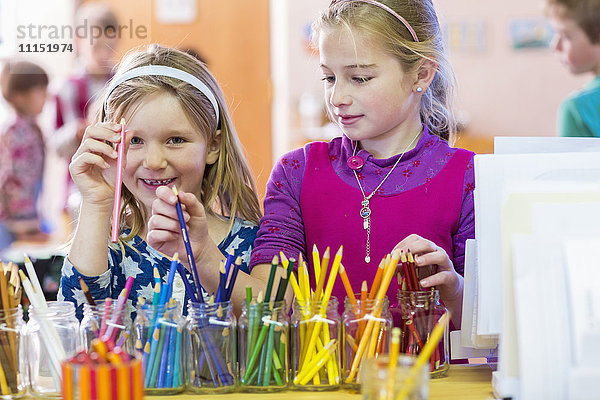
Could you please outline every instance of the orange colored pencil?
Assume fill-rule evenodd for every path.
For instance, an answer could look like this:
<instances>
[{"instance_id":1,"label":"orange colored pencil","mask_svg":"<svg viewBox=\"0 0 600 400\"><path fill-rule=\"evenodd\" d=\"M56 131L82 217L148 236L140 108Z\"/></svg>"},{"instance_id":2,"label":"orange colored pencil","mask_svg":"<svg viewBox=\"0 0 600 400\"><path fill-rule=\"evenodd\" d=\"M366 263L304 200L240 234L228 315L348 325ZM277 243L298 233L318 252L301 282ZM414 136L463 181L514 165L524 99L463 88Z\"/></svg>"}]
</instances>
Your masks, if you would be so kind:
<instances>
[{"instance_id":1,"label":"orange colored pencil","mask_svg":"<svg viewBox=\"0 0 600 400\"><path fill-rule=\"evenodd\" d=\"M355 339L358 343L360 341L365 324L364 318L366 305L368 294L368 289L367 280L363 280L361 287L360 297L359 320L358 328Z\"/></svg>"},{"instance_id":2,"label":"orange colored pencil","mask_svg":"<svg viewBox=\"0 0 600 400\"><path fill-rule=\"evenodd\" d=\"M353 308L354 308L354 311L355 315L358 310L358 305L355 296L344 267L342 263L339 269L339 273L344 286L348 297Z\"/></svg>"},{"instance_id":3,"label":"orange colored pencil","mask_svg":"<svg viewBox=\"0 0 600 400\"><path fill-rule=\"evenodd\" d=\"M368 300L372 300L374 297L380 285L384 267L387 263L386 261L389 261L388 257L390 257L389 254L381 260L378 267L374 280L369 293L368 296Z\"/></svg>"}]
</instances>

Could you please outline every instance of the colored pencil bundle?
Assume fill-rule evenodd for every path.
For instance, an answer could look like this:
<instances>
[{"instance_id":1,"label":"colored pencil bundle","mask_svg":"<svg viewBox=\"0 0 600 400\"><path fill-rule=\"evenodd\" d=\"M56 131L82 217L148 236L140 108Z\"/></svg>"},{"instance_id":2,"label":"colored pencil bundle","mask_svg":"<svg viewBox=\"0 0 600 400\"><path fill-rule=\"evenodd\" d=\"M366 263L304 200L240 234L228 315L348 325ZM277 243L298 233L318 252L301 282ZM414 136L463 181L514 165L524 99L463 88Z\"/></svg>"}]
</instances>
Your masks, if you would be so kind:
<instances>
[{"instance_id":1,"label":"colored pencil bundle","mask_svg":"<svg viewBox=\"0 0 600 400\"><path fill-rule=\"evenodd\" d=\"M419 355L430 336L434 327L446 310L439 302L439 292L432 288L428 291L399 291L399 304L402 314L402 319L400 325L401 332L400 345L400 352L411 355ZM430 357L430 371L435 375L444 373L448 368L446 356L447 349L446 348L447 340L442 340L435 348Z\"/></svg>"},{"instance_id":2,"label":"colored pencil bundle","mask_svg":"<svg viewBox=\"0 0 600 400\"><path fill-rule=\"evenodd\" d=\"M141 400L143 396L143 385L141 361L131 357L118 346L111 350L99 339L94 339L92 352L82 351L61 364L63 377L62 388L62 396L64 400Z\"/></svg>"},{"instance_id":3,"label":"colored pencil bundle","mask_svg":"<svg viewBox=\"0 0 600 400\"><path fill-rule=\"evenodd\" d=\"M188 303L188 315L186 327L186 342L188 382L188 389L198 392L223 391L231 391L235 387L236 357L236 321L231 310L230 302L216 303L212 301L204 303Z\"/></svg>"},{"instance_id":4,"label":"colored pencil bundle","mask_svg":"<svg viewBox=\"0 0 600 400\"><path fill-rule=\"evenodd\" d=\"M382 321L381 316L385 296L392 278L396 270L398 262L400 258L400 252L395 251L390 255L386 256L380 265L383 269L379 268L374 281L371 292L367 299L373 296L374 306L371 311L366 314L364 318L367 321L363 328L359 325L358 333L360 338L355 338L356 350L353 350L352 360L345 381L348 384L356 383L358 370L362 360L375 354L378 345L383 339L381 325Z\"/></svg>"},{"instance_id":5,"label":"colored pencil bundle","mask_svg":"<svg viewBox=\"0 0 600 400\"><path fill-rule=\"evenodd\" d=\"M370 289L370 291L366 280L362 282L360 294L354 295L343 266L340 267L340 274L345 284L347 294L346 301L346 310L344 314L344 368L343 375L346 379L352 368L352 363L356 354L368 321L376 318L377 323L372 332L371 337L376 340L370 341L362 358L375 357L388 352L389 335L392 325L392 319L387 310L389 304L384 292L384 298L377 301L375 297L381 285L385 266L391 263L391 256L388 255L381 260ZM358 385L358 378L351 382L345 382Z\"/></svg>"},{"instance_id":6,"label":"colored pencil bundle","mask_svg":"<svg viewBox=\"0 0 600 400\"><path fill-rule=\"evenodd\" d=\"M0 391L1 395L15 395L24 393L25 389L25 385L22 379L21 370L25 367L19 365L19 327L23 324L20 306L22 291L18 271L18 267L12 263L5 264L0 262Z\"/></svg>"},{"instance_id":7,"label":"colored pencil bundle","mask_svg":"<svg viewBox=\"0 0 600 400\"><path fill-rule=\"evenodd\" d=\"M406 254L401 250L401 264L398 270L398 282L399 286L402 290L415 291L420 291L425 290L421 287L416 270L416 267L413 255L409 249Z\"/></svg>"},{"instance_id":8,"label":"colored pencil bundle","mask_svg":"<svg viewBox=\"0 0 600 400\"><path fill-rule=\"evenodd\" d=\"M293 275L290 279L296 298L296 304L299 308L300 320L293 322L294 334L294 385L301 386L326 386L335 387L340 384L340 364L339 341L341 330L339 318L332 318L328 313L330 306L337 313L337 299L331 299L332 290L341 265L343 249L341 245L335 256L326 282L330 257L329 248L327 248L321 261L316 245L313 249L313 262L316 284L315 291L311 294L307 270L303 262L299 262L299 282L295 282Z\"/></svg>"},{"instance_id":9,"label":"colored pencil bundle","mask_svg":"<svg viewBox=\"0 0 600 400\"><path fill-rule=\"evenodd\" d=\"M296 260L292 258L288 260L281 252L281 263L284 268L279 268L279 259L276 255L272 261L271 269L265 295L261 291L256 298L253 298L251 287L246 287L246 302L243 315L240 321L241 343L240 372L242 385L246 387L280 389L287 387L287 343L289 323L286 314L284 297L289 281L294 279L293 270ZM282 271L276 293L272 298L274 280L278 269Z\"/></svg>"},{"instance_id":10,"label":"colored pencil bundle","mask_svg":"<svg viewBox=\"0 0 600 400\"><path fill-rule=\"evenodd\" d=\"M135 327L135 348L142 354L142 369L144 373L144 385L148 393L158 392L163 393L173 393L183 389L184 377L182 370L182 329L183 321L180 314L180 308L178 304L172 297L172 291L175 274L180 265L178 253L175 253L172 259L167 277L167 282L162 284L159 271L155 266L153 273L155 285L152 303L146 303L144 298L139 298L137 308L137 315Z\"/></svg>"}]
</instances>

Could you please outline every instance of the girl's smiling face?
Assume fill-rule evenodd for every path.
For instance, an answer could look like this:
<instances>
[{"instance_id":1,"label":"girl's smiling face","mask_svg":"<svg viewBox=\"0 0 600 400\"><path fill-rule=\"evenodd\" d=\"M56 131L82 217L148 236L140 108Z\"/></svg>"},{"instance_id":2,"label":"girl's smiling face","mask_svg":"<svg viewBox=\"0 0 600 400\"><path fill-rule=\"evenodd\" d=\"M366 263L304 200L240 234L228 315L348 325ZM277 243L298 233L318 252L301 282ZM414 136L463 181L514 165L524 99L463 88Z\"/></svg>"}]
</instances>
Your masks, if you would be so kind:
<instances>
[{"instance_id":1,"label":"girl's smiling face","mask_svg":"<svg viewBox=\"0 0 600 400\"><path fill-rule=\"evenodd\" d=\"M219 149L218 143L207 144L206 135L191 122L178 100L173 96L164 92L157 92L143 98L138 105L132 107L125 117L128 143L126 150L126 161L123 173L123 182L127 188L150 214L153 201L156 197L155 192L158 187L166 185L170 187L174 185L181 191L199 194L206 164L212 164L218 159Z\"/></svg>"}]
</instances>

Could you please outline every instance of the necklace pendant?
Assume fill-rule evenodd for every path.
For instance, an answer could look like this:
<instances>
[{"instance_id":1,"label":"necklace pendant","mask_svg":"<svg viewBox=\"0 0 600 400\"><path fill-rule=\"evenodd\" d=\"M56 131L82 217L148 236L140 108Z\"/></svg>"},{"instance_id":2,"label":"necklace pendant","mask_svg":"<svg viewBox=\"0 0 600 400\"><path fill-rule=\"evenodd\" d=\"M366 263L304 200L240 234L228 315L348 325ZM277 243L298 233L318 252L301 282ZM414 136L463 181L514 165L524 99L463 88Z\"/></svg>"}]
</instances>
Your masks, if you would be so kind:
<instances>
[{"instance_id":1,"label":"necklace pendant","mask_svg":"<svg viewBox=\"0 0 600 400\"><path fill-rule=\"evenodd\" d=\"M371 211L369 207L368 206L364 206L360 211L360 215L363 219L363 229L368 229L370 223L370 219Z\"/></svg>"},{"instance_id":2,"label":"necklace pendant","mask_svg":"<svg viewBox=\"0 0 600 400\"><path fill-rule=\"evenodd\" d=\"M365 259L364 259L366 263L370 263L370 256L365 256Z\"/></svg>"},{"instance_id":3,"label":"necklace pendant","mask_svg":"<svg viewBox=\"0 0 600 400\"><path fill-rule=\"evenodd\" d=\"M363 224L363 229L366 230L370 227L369 226L370 221L367 217L367 219L364 219Z\"/></svg>"}]
</instances>

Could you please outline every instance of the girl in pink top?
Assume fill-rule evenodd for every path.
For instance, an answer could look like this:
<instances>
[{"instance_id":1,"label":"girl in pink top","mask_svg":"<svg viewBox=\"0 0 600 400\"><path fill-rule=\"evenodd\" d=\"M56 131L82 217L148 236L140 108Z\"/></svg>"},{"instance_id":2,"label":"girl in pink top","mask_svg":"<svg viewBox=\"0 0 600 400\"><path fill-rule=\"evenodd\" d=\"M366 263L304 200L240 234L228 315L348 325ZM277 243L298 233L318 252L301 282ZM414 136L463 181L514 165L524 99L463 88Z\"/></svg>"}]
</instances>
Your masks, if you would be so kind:
<instances>
[{"instance_id":1,"label":"girl in pink top","mask_svg":"<svg viewBox=\"0 0 600 400\"><path fill-rule=\"evenodd\" d=\"M421 280L422 287L437 286L442 299L451 312L455 326L460 324L462 302L464 247L465 239L474 237L472 153L449 147L448 142L457 127L451 108L453 73L444 54L442 36L431 0L339 0L333 2L313 25L323 76L326 108L330 117L342 130L343 136L328 142L315 142L282 156L272 172L264 205L265 210L252 256L253 274L264 276L272 257L281 250L290 258L302 253L306 260L312 260L310 254L315 243L321 253L329 245L334 253L340 245L344 245L343 263L353 288L358 291L362 280L372 281L381 258L395 248L415 253L417 267L436 266L438 272ZM332 293L342 301L346 293L338 278ZM395 285L390 285L388 297L395 300Z\"/></svg>"}]
</instances>

